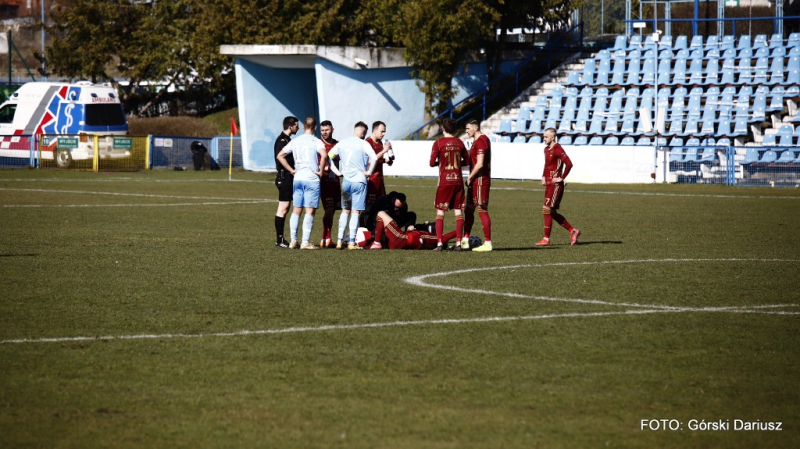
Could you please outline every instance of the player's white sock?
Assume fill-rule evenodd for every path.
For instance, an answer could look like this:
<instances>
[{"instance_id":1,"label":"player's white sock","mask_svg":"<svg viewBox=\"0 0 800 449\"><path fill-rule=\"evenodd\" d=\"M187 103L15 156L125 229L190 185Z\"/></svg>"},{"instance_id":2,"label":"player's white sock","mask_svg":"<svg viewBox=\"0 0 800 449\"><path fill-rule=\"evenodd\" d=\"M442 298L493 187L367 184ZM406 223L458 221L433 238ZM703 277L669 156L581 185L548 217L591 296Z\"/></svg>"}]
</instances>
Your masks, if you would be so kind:
<instances>
[{"instance_id":1,"label":"player's white sock","mask_svg":"<svg viewBox=\"0 0 800 449\"><path fill-rule=\"evenodd\" d=\"M349 211L342 211L339 220L337 232L338 241L341 242L344 238L345 229L346 229L349 218Z\"/></svg>"},{"instance_id":2,"label":"player's white sock","mask_svg":"<svg viewBox=\"0 0 800 449\"><path fill-rule=\"evenodd\" d=\"M292 212L290 219L290 237L292 241L297 241L297 233L299 224L299 220L300 216L293 213Z\"/></svg>"},{"instance_id":3,"label":"player's white sock","mask_svg":"<svg viewBox=\"0 0 800 449\"><path fill-rule=\"evenodd\" d=\"M308 243L310 238L313 227L314 221L314 215L305 214L303 221L303 243Z\"/></svg>"},{"instance_id":4,"label":"player's white sock","mask_svg":"<svg viewBox=\"0 0 800 449\"><path fill-rule=\"evenodd\" d=\"M351 213L349 224L349 233L350 243L354 243L356 239L356 235L359 223L360 214L359 212Z\"/></svg>"}]
</instances>

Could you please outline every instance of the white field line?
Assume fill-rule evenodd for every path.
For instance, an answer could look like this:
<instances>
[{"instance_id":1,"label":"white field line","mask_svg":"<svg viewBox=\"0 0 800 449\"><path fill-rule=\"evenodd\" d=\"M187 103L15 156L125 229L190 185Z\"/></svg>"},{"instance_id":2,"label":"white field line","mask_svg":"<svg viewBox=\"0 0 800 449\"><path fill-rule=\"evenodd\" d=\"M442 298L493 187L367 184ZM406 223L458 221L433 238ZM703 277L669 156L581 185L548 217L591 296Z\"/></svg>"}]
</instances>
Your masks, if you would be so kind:
<instances>
[{"instance_id":1,"label":"white field line","mask_svg":"<svg viewBox=\"0 0 800 449\"><path fill-rule=\"evenodd\" d=\"M112 192L88 191L36 189L4 188L0 187L0 191L17 191L26 192L49 193L70 194L93 195L103 195L129 197L156 198L179 199L213 200L232 201L268 201L263 198L241 198L219 197L197 196L164 195L154 194L126 193Z\"/></svg>"},{"instance_id":2,"label":"white field line","mask_svg":"<svg viewBox=\"0 0 800 449\"><path fill-rule=\"evenodd\" d=\"M106 183L123 182L160 183L200 183L217 182L264 183L274 183L269 180L260 181L262 180L224 179L150 179L144 178L116 177L114 178L92 179L65 179L53 178L31 179L18 178L0 179L1 181L20 182L38 182L79 183L83 182L92 183L98 183L102 182Z\"/></svg>"},{"instance_id":3,"label":"white field line","mask_svg":"<svg viewBox=\"0 0 800 449\"><path fill-rule=\"evenodd\" d=\"M536 264L467 269L412 277L405 279L406 283L422 287L461 291L556 301L634 307L636 309L612 312L594 312L475 318L425 320L299 327L200 334L142 334L114 336L37 338L0 340L0 344L42 343L113 340L225 337L298 333L343 330L352 330L409 326L501 322L564 318L599 317L619 315L637 315L659 313L668 313L703 312L784 315L800 315L800 312L775 311L763 310L780 308L797 307L797 304L777 304L741 307L734 306L724 307L675 307L669 306L615 303L592 300L544 297L459 288L425 283L424 279L454 274L503 269L581 265L635 263L723 261L799 262L795 260L763 259L648 259L646 260L632 260Z\"/></svg>"},{"instance_id":4,"label":"white field line","mask_svg":"<svg viewBox=\"0 0 800 449\"><path fill-rule=\"evenodd\" d=\"M183 203L165 203L137 204L133 203L129 204L85 204L63 205L1 205L5 208L87 208L110 207L170 207L193 206L227 205L248 204L262 204L278 201L272 200L263 200L259 201L241 201L219 202L205 202Z\"/></svg>"}]
</instances>

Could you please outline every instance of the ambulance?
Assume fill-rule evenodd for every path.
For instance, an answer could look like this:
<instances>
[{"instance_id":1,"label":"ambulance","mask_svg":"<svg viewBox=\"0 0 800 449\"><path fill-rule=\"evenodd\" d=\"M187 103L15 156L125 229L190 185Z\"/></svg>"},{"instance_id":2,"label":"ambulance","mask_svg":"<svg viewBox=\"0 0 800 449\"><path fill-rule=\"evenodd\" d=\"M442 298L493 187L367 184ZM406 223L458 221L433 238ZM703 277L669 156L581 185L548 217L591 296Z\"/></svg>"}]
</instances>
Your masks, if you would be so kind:
<instances>
[{"instance_id":1,"label":"ambulance","mask_svg":"<svg viewBox=\"0 0 800 449\"><path fill-rule=\"evenodd\" d=\"M99 158L125 158L131 155L130 149L115 149L112 136L127 135L128 127L124 111L115 88L108 84L94 84L90 82L67 83L31 82L23 85L5 102L0 106L0 157L31 158L30 149L31 136L39 136L42 160L55 160L59 168L67 168L74 160L91 160L94 156L94 136L99 134L98 151Z\"/></svg>"}]
</instances>

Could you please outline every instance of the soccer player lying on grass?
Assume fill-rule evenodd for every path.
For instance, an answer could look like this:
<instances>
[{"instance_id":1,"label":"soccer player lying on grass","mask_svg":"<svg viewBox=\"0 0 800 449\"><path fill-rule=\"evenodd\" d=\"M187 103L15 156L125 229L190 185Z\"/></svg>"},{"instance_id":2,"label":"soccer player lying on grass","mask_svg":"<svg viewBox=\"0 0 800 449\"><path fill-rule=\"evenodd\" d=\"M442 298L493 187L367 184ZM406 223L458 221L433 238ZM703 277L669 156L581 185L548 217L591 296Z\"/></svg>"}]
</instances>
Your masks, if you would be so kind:
<instances>
[{"instance_id":1,"label":"soccer player lying on grass","mask_svg":"<svg viewBox=\"0 0 800 449\"><path fill-rule=\"evenodd\" d=\"M382 211L387 213L392 219L399 224L401 228L405 229L409 226L415 224L417 218L416 213L409 211L406 195L399 192L393 191L388 194L380 197L374 202L367 212L362 215L365 227L374 234L376 226L377 218L378 213ZM386 241L377 241L382 244Z\"/></svg>"},{"instance_id":2,"label":"soccer player lying on grass","mask_svg":"<svg viewBox=\"0 0 800 449\"><path fill-rule=\"evenodd\" d=\"M378 213L376 220L375 241L369 249L382 249L381 245L375 243L380 241L385 233L388 241L388 249L398 250L403 249L413 250L414 249L434 249L439 243L439 238L434 234L416 229L414 226L409 226L405 232L386 212L382 211ZM456 236L456 232L454 231L443 235L442 242L445 244Z\"/></svg>"}]
</instances>

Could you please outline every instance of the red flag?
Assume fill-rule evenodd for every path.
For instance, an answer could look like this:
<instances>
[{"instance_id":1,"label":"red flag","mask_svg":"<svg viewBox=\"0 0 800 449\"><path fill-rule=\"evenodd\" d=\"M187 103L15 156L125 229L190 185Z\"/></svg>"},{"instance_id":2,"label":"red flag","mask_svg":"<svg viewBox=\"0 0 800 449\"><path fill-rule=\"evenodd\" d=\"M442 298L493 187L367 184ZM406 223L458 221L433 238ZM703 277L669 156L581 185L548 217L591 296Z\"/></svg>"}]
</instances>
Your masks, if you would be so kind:
<instances>
[{"instance_id":1,"label":"red flag","mask_svg":"<svg viewBox=\"0 0 800 449\"><path fill-rule=\"evenodd\" d=\"M238 135L239 131L237 126L233 117L231 117L231 134L234 135Z\"/></svg>"}]
</instances>

